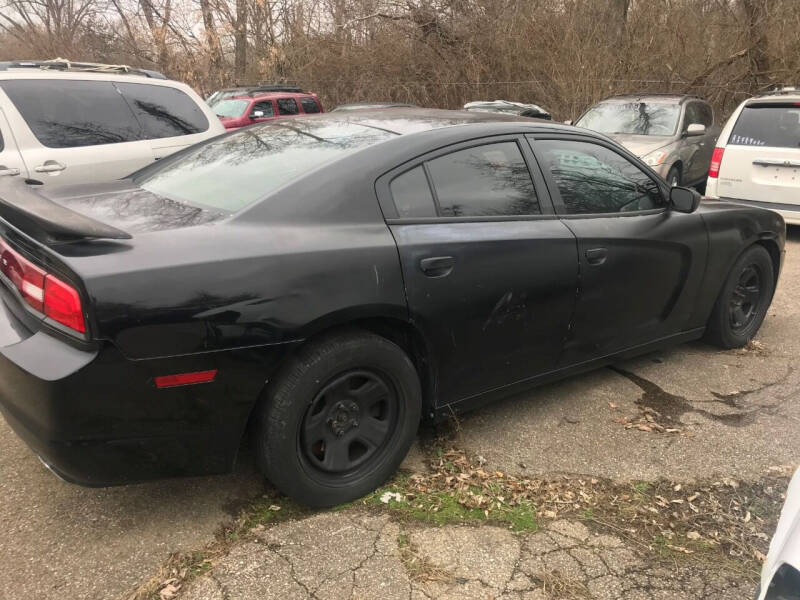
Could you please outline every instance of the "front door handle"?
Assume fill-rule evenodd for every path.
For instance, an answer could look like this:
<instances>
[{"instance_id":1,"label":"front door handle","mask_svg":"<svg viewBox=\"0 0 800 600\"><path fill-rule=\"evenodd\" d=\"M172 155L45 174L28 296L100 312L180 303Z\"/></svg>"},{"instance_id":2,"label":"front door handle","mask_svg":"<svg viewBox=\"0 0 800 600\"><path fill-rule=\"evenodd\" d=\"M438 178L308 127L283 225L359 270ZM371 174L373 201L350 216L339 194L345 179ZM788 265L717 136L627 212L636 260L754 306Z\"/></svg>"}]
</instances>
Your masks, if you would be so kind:
<instances>
[{"instance_id":1,"label":"front door handle","mask_svg":"<svg viewBox=\"0 0 800 600\"><path fill-rule=\"evenodd\" d=\"M15 176L20 175L20 168L10 168L0 164L0 176Z\"/></svg>"},{"instance_id":2,"label":"front door handle","mask_svg":"<svg viewBox=\"0 0 800 600\"><path fill-rule=\"evenodd\" d=\"M592 249L587 249L585 254L588 264L593 265L602 265L606 261L608 252L606 248L594 248Z\"/></svg>"},{"instance_id":3,"label":"front door handle","mask_svg":"<svg viewBox=\"0 0 800 600\"><path fill-rule=\"evenodd\" d=\"M448 275L452 272L455 262L454 256L441 256L439 257L431 257L420 260L420 268L426 276L434 278L443 277Z\"/></svg>"},{"instance_id":4,"label":"front door handle","mask_svg":"<svg viewBox=\"0 0 800 600\"><path fill-rule=\"evenodd\" d=\"M49 160L41 165L35 167L35 171L39 173L54 173L62 171L66 169L66 165L53 160Z\"/></svg>"}]
</instances>

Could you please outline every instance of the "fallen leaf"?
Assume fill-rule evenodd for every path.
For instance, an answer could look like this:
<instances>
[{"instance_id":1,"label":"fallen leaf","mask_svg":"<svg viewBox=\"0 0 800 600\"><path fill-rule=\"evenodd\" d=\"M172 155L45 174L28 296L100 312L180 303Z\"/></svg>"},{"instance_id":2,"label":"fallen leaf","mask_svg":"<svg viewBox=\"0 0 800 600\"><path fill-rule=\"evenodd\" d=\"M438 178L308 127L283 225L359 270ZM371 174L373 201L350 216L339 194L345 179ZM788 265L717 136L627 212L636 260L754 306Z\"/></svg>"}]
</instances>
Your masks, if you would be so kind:
<instances>
[{"instance_id":1,"label":"fallen leaf","mask_svg":"<svg viewBox=\"0 0 800 600\"><path fill-rule=\"evenodd\" d=\"M667 547L675 551L681 552L687 554L691 554L694 552L693 551L681 546L676 546L671 544L667 544Z\"/></svg>"},{"instance_id":2,"label":"fallen leaf","mask_svg":"<svg viewBox=\"0 0 800 600\"><path fill-rule=\"evenodd\" d=\"M747 511L745 516L743 520L746 523L750 522L751 518L751 514L750 511Z\"/></svg>"},{"instance_id":3,"label":"fallen leaf","mask_svg":"<svg viewBox=\"0 0 800 600\"><path fill-rule=\"evenodd\" d=\"M180 589L180 584L169 583L159 591L159 596L160 600L173 600L177 595Z\"/></svg>"},{"instance_id":4,"label":"fallen leaf","mask_svg":"<svg viewBox=\"0 0 800 600\"><path fill-rule=\"evenodd\" d=\"M269 510L275 512L281 510L281 506L273 504L269 506Z\"/></svg>"},{"instance_id":5,"label":"fallen leaf","mask_svg":"<svg viewBox=\"0 0 800 600\"><path fill-rule=\"evenodd\" d=\"M608 402L608 404L611 409L616 409L618 405L613 402Z\"/></svg>"},{"instance_id":6,"label":"fallen leaf","mask_svg":"<svg viewBox=\"0 0 800 600\"><path fill-rule=\"evenodd\" d=\"M691 531L686 534L687 538L691 540L697 540L701 538L701 535L696 531Z\"/></svg>"}]
</instances>

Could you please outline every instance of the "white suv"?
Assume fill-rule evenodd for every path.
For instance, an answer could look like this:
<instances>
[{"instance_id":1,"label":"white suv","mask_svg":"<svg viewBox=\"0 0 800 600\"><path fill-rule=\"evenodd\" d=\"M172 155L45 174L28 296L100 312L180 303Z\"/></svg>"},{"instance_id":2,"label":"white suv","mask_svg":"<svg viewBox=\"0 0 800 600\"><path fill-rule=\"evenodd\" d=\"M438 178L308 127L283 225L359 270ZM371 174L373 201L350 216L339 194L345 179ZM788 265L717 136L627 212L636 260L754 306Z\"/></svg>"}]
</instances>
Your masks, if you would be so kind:
<instances>
[{"instance_id":1,"label":"white suv","mask_svg":"<svg viewBox=\"0 0 800 600\"><path fill-rule=\"evenodd\" d=\"M780 213L788 224L800 224L800 91L795 88L784 89L744 101L732 115L721 132L712 157L706 191L709 196L770 209Z\"/></svg>"},{"instance_id":2,"label":"white suv","mask_svg":"<svg viewBox=\"0 0 800 600\"><path fill-rule=\"evenodd\" d=\"M78 63L58 59L53 61L28 61L0 62L0 182L7 179L35 180L48 186L105 181L120 178L180 149L224 132L223 125L200 97L187 85L167 79L159 73L119 66Z\"/></svg>"}]
</instances>

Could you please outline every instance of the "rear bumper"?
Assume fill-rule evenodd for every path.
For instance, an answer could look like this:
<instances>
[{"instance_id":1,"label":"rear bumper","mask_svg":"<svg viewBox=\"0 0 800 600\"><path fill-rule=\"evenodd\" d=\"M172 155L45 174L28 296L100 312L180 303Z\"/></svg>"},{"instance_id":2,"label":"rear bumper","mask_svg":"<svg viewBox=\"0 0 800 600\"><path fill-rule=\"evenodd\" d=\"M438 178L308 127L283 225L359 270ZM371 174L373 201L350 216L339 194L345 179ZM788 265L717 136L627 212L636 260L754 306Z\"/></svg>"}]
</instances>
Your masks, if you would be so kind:
<instances>
[{"instance_id":1,"label":"rear bumper","mask_svg":"<svg viewBox=\"0 0 800 600\"><path fill-rule=\"evenodd\" d=\"M127 359L107 341L94 351L83 351L42 332L20 337L13 344L2 338L12 317L0 300L0 409L10 426L55 473L67 481L89 486L117 485L167 477L227 472L232 469L248 417L265 381L266 365L277 362L278 348L242 350L182 357L135 361ZM215 382L162 389L155 388L154 376L210 369L219 369Z\"/></svg>"},{"instance_id":2,"label":"rear bumper","mask_svg":"<svg viewBox=\"0 0 800 600\"><path fill-rule=\"evenodd\" d=\"M800 225L800 204L796 205L792 204L778 203L738 199L726 197L720 197L719 200L743 205L762 208L776 212L782 216L787 224Z\"/></svg>"}]
</instances>

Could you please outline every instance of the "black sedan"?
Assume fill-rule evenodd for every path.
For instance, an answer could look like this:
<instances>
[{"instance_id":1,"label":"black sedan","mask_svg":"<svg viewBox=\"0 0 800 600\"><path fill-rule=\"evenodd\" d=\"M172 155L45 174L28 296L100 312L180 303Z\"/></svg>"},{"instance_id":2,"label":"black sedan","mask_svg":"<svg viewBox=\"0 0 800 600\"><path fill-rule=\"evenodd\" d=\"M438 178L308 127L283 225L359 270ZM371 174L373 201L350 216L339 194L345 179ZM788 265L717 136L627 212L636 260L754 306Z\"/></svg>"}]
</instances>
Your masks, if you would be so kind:
<instances>
[{"instance_id":1,"label":"black sedan","mask_svg":"<svg viewBox=\"0 0 800 600\"><path fill-rule=\"evenodd\" d=\"M421 419L432 419L626 357L702 337L726 349L744 345L757 332L771 301L784 253L785 227L781 217L770 211L703 200L693 190L669 187L638 159L605 137L567 126L483 113L399 109L290 119L246 128L187 149L118 182L40 192L33 181L0 188L0 404L8 422L58 476L84 485L108 485L170 476L230 471L246 430L252 430L263 473L283 492L308 505L331 506L368 493L393 473L412 443Z\"/></svg>"}]
</instances>

